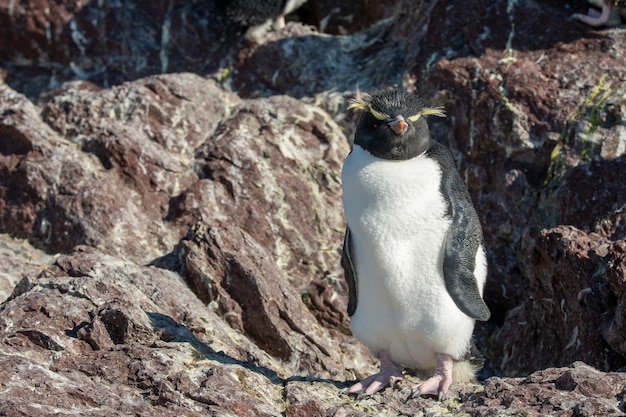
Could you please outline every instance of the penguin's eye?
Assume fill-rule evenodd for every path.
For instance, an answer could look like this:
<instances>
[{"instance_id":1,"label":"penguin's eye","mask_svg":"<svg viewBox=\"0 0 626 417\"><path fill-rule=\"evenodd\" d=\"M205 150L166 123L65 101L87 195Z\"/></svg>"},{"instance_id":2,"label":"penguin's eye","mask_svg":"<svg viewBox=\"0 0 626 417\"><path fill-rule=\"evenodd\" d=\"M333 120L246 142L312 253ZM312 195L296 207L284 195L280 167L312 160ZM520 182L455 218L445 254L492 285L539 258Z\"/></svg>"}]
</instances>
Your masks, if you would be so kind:
<instances>
[{"instance_id":1,"label":"penguin's eye","mask_svg":"<svg viewBox=\"0 0 626 417\"><path fill-rule=\"evenodd\" d=\"M375 129L377 129L380 125L379 123L375 122L372 123L372 128Z\"/></svg>"}]
</instances>

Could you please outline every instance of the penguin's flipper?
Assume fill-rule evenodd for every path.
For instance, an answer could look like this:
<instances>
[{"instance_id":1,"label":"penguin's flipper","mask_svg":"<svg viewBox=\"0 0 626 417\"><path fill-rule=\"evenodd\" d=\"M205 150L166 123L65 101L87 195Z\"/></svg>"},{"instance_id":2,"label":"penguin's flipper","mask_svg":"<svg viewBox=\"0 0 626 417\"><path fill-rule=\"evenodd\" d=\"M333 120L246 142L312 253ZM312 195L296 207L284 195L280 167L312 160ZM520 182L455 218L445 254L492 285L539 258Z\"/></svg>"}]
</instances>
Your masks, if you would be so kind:
<instances>
[{"instance_id":1,"label":"penguin's flipper","mask_svg":"<svg viewBox=\"0 0 626 417\"><path fill-rule=\"evenodd\" d=\"M354 253L352 247L352 236L349 228L346 228L342 254L341 264L344 270L345 277L348 284L349 295L348 304L348 313L351 317L355 313L357 305L358 282L357 279L356 270L353 259Z\"/></svg>"},{"instance_id":2,"label":"penguin's flipper","mask_svg":"<svg viewBox=\"0 0 626 417\"><path fill-rule=\"evenodd\" d=\"M448 209L448 215L452 218L452 223L447 233L443 256L443 272L446 289L460 310L468 316L478 320L485 321L489 319L490 312L481 295L474 272L477 251L481 248L483 238L479 218L473 206L471 198L465 185L457 173L452 156L446 147L436 144L429 149L428 154L442 165L441 191L447 201Z\"/></svg>"},{"instance_id":3,"label":"penguin's flipper","mask_svg":"<svg viewBox=\"0 0 626 417\"><path fill-rule=\"evenodd\" d=\"M444 250L443 271L446 289L460 310L467 315L477 320L486 321L490 316L490 312L481 295L474 273L475 257L480 245L480 228L477 236L471 225L474 221L468 218L467 210L456 210L453 219L453 224L448 231Z\"/></svg>"}]
</instances>

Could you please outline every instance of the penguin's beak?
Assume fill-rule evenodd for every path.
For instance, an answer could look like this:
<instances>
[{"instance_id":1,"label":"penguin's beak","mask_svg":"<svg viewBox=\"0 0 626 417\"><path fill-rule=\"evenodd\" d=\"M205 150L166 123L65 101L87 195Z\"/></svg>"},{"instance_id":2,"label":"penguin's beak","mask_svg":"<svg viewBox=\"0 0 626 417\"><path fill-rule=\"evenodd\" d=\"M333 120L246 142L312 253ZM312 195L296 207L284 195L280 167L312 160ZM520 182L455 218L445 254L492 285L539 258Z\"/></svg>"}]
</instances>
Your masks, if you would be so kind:
<instances>
[{"instance_id":1,"label":"penguin's beak","mask_svg":"<svg viewBox=\"0 0 626 417\"><path fill-rule=\"evenodd\" d=\"M404 133L407 129L408 125L403 116L399 115L393 120L389 122L388 121L388 125L396 134L400 135Z\"/></svg>"}]
</instances>

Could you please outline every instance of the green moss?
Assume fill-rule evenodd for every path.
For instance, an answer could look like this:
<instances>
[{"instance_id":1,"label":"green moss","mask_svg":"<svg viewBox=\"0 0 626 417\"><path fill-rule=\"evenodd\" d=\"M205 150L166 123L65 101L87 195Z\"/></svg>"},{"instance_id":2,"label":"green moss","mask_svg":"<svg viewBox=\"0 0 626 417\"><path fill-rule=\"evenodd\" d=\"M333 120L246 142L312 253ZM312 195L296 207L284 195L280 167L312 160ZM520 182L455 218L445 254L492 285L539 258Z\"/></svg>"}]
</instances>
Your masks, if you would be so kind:
<instances>
[{"instance_id":1,"label":"green moss","mask_svg":"<svg viewBox=\"0 0 626 417\"><path fill-rule=\"evenodd\" d=\"M196 349L192 347L190 354L191 354L192 362L192 363L196 363L202 361L206 359L206 356Z\"/></svg>"},{"instance_id":2,"label":"green moss","mask_svg":"<svg viewBox=\"0 0 626 417\"><path fill-rule=\"evenodd\" d=\"M602 110L605 106L608 99L615 91L612 87L612 83L608 82L606 74L600 78L598 85L593 88L588 96L581 106L581 111L586 113L587 124L587 128L583 135L583 148L581 152L581 159L586 162L591 161L593 154L594 142L590 139L597 131L599 127L603 124L603 120L601 116Z\"/></svg>"},{"instance_id":3,"label":"green moss","mask_svg":"<svg viewBox=\"0 0 626 417\"><path fill-rule=\"evenodd\" d=\"M584 101L565 118L562 131L559 138L559 143L556 145L551 154L550 165L545 185L552 181L552 179L560 177L561 171L561 160L560 156L563 149L565 141L573 124L578 122L585 121L587 122L585 131L581 135L583 142L580 156L582 161L591 161L593 154L593 149L595 144L592 138L597 132L604 122L602 118L602 111L605 108L610 97L621 94L626 90L626 79L624 79L616 86L608 79L608 75L605 74L600 77L597 84L590 91Z\"/></svg>"},{"instance_id":4,"label":"green moss","mask_svg":"<svg viewBox=\"0 0 626 417\"><path fill-rule=\"evenodd\" d=\"M217 81L222 84L223 84L227 81L231 74L231 72L229 68L222 68L220 72L217 75Z\"/></svg>"}]
</instances>

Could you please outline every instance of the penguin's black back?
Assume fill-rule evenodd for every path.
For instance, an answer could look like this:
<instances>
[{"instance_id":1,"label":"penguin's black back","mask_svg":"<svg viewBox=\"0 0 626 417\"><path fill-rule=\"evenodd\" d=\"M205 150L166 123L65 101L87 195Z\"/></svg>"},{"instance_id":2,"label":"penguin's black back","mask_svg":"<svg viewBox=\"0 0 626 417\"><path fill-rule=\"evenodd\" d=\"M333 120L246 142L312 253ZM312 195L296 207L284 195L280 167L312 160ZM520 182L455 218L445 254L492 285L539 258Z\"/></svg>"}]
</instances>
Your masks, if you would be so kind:
<instances>
[{"instance_id":1,"label":"penguin's black back","mask_svg":"<svg viewBox=\"0 0 626 417\"><path fill-rule=\"evenodd\" d=\"M473 273L475 266L476 252L484 245L482 228L480 221L467 188L459 175L450 151L442 145L433 141L426 155L437 162L441 169L440 191L446 203L447 209L446 215L452 219L452 225L448 232L444 251L443 270L446 289L461 311L473 318L483 321L489 320L490 312L481 295Z\"/></svg>"}]
</instances>

